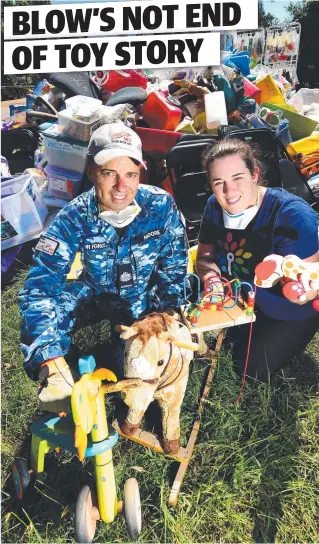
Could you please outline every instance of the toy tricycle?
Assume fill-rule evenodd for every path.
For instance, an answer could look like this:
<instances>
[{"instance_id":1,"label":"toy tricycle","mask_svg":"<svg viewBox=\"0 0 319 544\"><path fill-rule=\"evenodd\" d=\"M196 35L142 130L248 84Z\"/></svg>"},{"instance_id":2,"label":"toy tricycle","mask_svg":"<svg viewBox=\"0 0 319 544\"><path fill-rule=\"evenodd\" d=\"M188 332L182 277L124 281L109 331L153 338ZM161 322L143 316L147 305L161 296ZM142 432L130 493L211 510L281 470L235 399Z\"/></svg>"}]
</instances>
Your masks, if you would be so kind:
<instances>
[{"instance_id":1,"label":"toy tricycle","mask_svg":"<svg viewBox=\"0 0 319 544\"><path fill-rule=\"evenodd\" d=\"M80 380L73 387L71 400L72 412L66 415L57 416L51 413L32 423L31 428L32 433L31 452L31 471L28 471L26 461L21 458L17 459L12 468L14 485L18 498L22 499L23 495L31 480L44 472L44 458L47 453L58 448L66 449L78 455L81 462L86 457L93 457L95 469L97 498L97 507L95 499L95 494L88 485L83 486L78 496L75 515L75 526L77 542L82 543L92 542L96 528L96 521L100 519L109 524L123 508L128 534L132 540L137 538L141 531L141 508L138 484L136 478L129 478L126 482L124 488L124 501L117 501L112 454L112 448L118 440L118 434L114 428L107 423L104 397L106 393L119 391L140 386L141 379L128 379L117 382L116 376L109 370L103 368L94 371L96 364L93 356L87 356L79 359ZM117 383L102 384L102 380L106 380ZM86 438L91 432L91 440Z\"/></svg>"}]
</instances>

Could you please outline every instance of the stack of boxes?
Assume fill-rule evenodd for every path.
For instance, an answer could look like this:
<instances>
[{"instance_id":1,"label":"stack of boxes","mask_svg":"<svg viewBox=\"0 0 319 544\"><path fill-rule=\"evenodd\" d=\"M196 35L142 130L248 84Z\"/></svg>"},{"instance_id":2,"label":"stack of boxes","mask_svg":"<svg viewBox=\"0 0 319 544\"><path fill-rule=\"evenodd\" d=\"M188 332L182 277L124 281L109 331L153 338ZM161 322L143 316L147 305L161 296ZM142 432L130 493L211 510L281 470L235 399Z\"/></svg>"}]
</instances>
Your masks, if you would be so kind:
<instances>
[{"instance_id":1,"label":"stack of boxes","mask_svg":"<svg viewBox=\"0 0 319 544\"><path fill-rule=\"evenodd\" d=\"M82 186L82 180L86 164L86 157L88 148L88 144L92 133L99 127L102 122L100 111L102 101L84 96L75 96L65 101L66 109L58 112L58 123L51 125L48 129L44 131L44 142L46 150L47 164L45 171L48 179L48 190L50 195L61 198L65 200L71 200L81 192Z\"/></svg>"}]
</instances>

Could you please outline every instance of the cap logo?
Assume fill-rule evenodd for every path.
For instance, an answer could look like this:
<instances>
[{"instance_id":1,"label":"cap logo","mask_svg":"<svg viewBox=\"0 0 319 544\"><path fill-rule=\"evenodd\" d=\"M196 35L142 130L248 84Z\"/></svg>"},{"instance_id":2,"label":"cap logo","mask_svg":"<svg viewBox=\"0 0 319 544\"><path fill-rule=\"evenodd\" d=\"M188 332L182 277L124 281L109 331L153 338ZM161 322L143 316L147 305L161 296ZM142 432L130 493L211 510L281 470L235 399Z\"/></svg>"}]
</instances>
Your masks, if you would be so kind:
<instances>
[{"instance_id":1,"label":"cap logo","mask_svg":"<svg viewBox=\"0 0 319 544\"><path fill-rule=\"evenodd\" d=\"M127 132L123 131L124 132L117 133L112 136L111 139L112 142L122 143L130 145L132 145L132 139L130 135Z\"/></svg>"}]
</instances>

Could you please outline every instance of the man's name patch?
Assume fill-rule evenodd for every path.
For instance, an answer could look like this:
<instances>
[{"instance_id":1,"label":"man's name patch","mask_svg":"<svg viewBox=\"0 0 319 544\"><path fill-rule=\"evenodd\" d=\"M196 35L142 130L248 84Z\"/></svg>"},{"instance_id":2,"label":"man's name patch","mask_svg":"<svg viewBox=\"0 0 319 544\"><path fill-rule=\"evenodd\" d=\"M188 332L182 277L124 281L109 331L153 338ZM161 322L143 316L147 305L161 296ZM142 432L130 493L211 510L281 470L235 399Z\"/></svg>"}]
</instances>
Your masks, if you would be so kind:
<instances>
[{"instance_id":1,"label":"man's name patch","mask_svg":"<svg viewBox=\"0 0 319 544\"><path fill-rule=\"evenodd\" d=\"M40 251L49 255L54 255L60 243L52 239L45 237L41 237L39 241L35 247L36 250Z\"/></svg>"},{"instance_id":2,"label":"man's name patch","mask_svg":"<svg viewBox=\"0 0 319 544\"><path fill-rule=\"evenodd\" d=\"M144 234L137 235L134 237L134 241L137 243L142 243L150 239L159 237L160 236L164 233L163 229L157 229L152 231L151 231Z\"/></svg>"}]
</instances>

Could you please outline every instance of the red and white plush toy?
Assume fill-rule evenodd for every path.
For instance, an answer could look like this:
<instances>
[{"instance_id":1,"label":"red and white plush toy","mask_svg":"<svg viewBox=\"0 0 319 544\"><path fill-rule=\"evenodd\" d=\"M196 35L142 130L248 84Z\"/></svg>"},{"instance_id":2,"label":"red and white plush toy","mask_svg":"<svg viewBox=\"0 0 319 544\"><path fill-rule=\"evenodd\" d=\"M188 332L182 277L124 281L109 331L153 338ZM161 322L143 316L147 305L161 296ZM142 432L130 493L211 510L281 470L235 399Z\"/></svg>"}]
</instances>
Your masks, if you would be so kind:
<instances>
[{"instance_id":1,"label":"red and white plush toy","mask_svg":"<svg viewBox=\"0 0 319 544\"><path fill-rule=\"evenodd\" d=\"M254 282L257 287L269 288L275 285L281 280L283 284L282 293L289 300L293 300L306 301L306 291L319 291L319 263L306 262L294 255L289 255L284 257L273 254L264 259L261 263L256 266ZM319 312L319 297L313 301L313 308Z\"/></svg>"}]
</instances>

